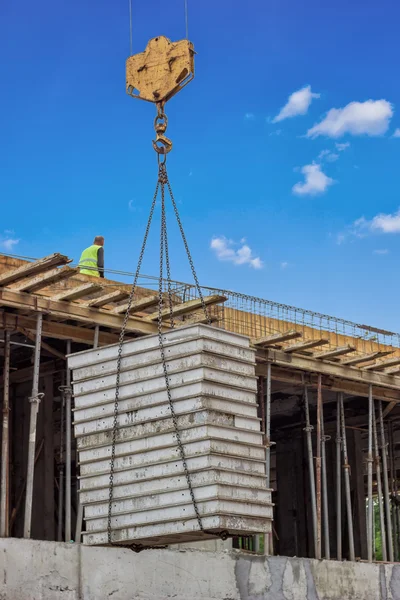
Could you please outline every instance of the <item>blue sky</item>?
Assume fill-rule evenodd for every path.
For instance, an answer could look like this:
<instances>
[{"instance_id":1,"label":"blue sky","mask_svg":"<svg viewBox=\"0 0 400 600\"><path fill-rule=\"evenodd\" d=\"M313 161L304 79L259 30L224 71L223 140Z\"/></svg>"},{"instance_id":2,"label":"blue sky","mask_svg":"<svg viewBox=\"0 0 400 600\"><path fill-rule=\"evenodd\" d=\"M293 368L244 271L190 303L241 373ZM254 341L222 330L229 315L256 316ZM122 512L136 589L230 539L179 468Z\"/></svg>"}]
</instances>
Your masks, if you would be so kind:
<instances>
[{"instance_id":1,"label":"blue sky","mask_svg":"<svg viewBox=\"0 0 400 600\"><path fill-rule=\"evenodd\" d=\"M189 1L189 36L197 50L195 80L168 104L169 134L175 145L168 162L170 177L201 282L205 285L227 288L400 332L398 258L400 243L399 189L400 139L394 135L400 124L400 80L398 76L400 5L394 1L342 0L330 4L316 0L248 0ZM125 60L129 54L128 0L72 0L63 2L23 0L0 4L1 75L0 120L0 196L1 200L0 251L38 257L58 250L76 259L97 233L106 236L106 267L133 271L136 263L156 180L156 158L152 149L154 106L131 99L125 93ZM149 39L163 33L175 41L185 36L183 0L133 2L133 52L143 51ZM173 279L191 281L177 230L169 213ZM143 265L143 273L158 274L158 218Z\"/></svg>"}]
</instances>

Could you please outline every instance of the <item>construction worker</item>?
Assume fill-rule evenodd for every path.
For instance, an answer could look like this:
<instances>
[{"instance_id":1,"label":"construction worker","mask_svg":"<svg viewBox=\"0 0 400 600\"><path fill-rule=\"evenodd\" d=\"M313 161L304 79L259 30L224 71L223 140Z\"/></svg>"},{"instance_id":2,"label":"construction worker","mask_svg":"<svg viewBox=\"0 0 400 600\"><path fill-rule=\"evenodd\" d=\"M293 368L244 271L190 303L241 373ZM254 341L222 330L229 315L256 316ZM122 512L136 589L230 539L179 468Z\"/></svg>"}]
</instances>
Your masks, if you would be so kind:
<instances>
[{"instance_id":1,"label":"construction worker","mask_svg":"<svg viewBox=\"0 0 400 600\"><path fill-rule=\"evenodd\" d=\"M96 236L92 245L85 249L82 253L79 263L80 273L97 277L104 278L104 236Z\"/></svg>"}]
</instances>

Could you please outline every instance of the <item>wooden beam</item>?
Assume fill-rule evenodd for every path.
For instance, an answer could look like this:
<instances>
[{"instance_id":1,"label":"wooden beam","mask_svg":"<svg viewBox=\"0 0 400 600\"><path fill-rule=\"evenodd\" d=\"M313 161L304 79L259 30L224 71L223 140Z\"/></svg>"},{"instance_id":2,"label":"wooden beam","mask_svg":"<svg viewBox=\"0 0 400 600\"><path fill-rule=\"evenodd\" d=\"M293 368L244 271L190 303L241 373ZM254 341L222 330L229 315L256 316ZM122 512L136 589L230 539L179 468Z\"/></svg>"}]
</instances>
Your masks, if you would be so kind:
<instances>
[{"instance_id":1,"label":"wooden beam","mask_svg":"<svg viewBox=\"0 0 400 600\"><path fill-rule=\"evenodd\" d=\"M174 317L194 312L202 308L202 303L200 299L196 299L174 306L172 310L172 313ZM226 297L218 295L213 295L209 296L205 296L203 299L206 306L222 303L226 301ZM143 319L143 321L156 321L158 318L158 311L152 313ZM165 319L169 318L170 312L169 308L162 310L162 318Z\"/></svg>"},{"instance_id":2,"label":"wooden beam","mask_svg":"<svg viewBox=\"0 0 400 600\"><path fill-rule=\"evenodd\" d=\"M53 347L42 340L41 345L42 349L48 352L54 356L63 360L67 359L66 358L65 354L54 348ZM19 331L29 339L34 342L35 342L36 338L35 334L30 332L30 331L21 327L22 328L18 328L18 332Z\"/></svg>"},{"instance_id":3,"label":"wooden beam","mask_svg":"<svg viewBox=\"0 0 400 600\"><path fill-rule=\"evenodd\" d=\"M132 302L130 309L130 313L133 313L144 310L151 307L158 305L159 300L158 296L151 295L153 296L146 297ZM113 311L115 314L119 314L123 313L125 314L128 308L128 303L125 303L114 308Z\"/></svg>"},{"instance_id":4,"label":"wooden beam","mask_svg":"<svg viewBox=\"0 0 400 600\"><path fill-rule=\"evenodd\" d=\"M333 377L365 384L370 384L396 390L400 390L400 378L382 373L368 371L355 367L351 367L332 362L325 362L312 356L307 356L285 353L283 350L265 349L259 349L257 353L258 360L264 360L283 367L305 371L318 374L319 373Z\"/></svg>"},{"instance_id":5,"label":"wooden beam","mask_svg":"<svg viewBox=\"0 0 400 600\"><path fill-rule=\"evenodd\" d=\"M290 330L284 333L278 333L267 336L251 339L252 343L257 346L264 347L281 343L289 340L299 338L303 335L299 332L294 330Z\"/></svg>"},{"instance_id":6,"label":"wooden beam","mask_svg":"<svg viewBox=\"0 0 400 600\"><path fill-rule=\"evenodd\" d=\"M313 358L322 359L330 359L335 358L342 355L347 354L356 350L356 348L352 346L348 345L340 347L324 352L318 353L313 355Z\"/></svg>"},{"instance_id":7,"label":"wooden beam","mask_svg":"<svg viewBox=\"0 0 400 600\"><path fill-rule=\"evenodd\" d=\"M43 320L42 330L44 337L56 339L70 340L75 342L93 346L94 332L92 329L59 323L53 321ZM16 331L21 328L31 334L36 332L36 318L24 316L8 313L4 313L0 321L3 327ZM99 345L104 345L113 344L118 342L118 335L100 331Z\"/></svg>"},{"instance_id":8,"label":"wooden beam","mask_svg":"<svg viewBox=\"0 0 400 600\"><path fill-rule=\"evenodd\" d=\"M389 367L393 367L399 365L400 363L400 356L399 356L392 358L364 367L364 370L368 370L381 371Z\"/></svg>"},{"instance_id":9,"label":"wooden beam","mask_svg":"<svg viewBox=\"0 0 400 600\"><path fill-rule=\"evenodd\" d=\"M0 306L8 306L20 309L29 309L34 312L41 311L49 314L54 318L79 321L88 324L94 325L98 324L103 327L106 327L120 331L123 321L123 315L116 315L109 311L102 309L97 309L89 308L77 303L69 303L61 301L55 301L43 296L35 296L25 293L5 288L0 290ZM143 334L149 333L150 334L157 332L156 324L147 322L138 317L130 316L127 322L126 327L127 332L131 332Z\"/></svg>"},{"instance_id":10,"label":"wooden beam","mask_svg":"<svg viewBox=\"0 0 400 600\"><path fill-rule=\"evenodd\" d=\"M391 368L385 370L384 372L391 375L395 375L400 373L400 366L395 367Z\"/></svg>"},{"instance_id":11,"label":"wooden beam","mask_svg":"<svg viewBox=\"0 0 400 600\"><path fill-rule=\"evenodd\" d=\"M35 276L35 277L22 281L11 288L14 291L18 291L33 292L67 278L69 278L78 273L78 268L73 268L66 266L53 269Z\"/></svg>"},{"instance_id":12,"label":"wooden beam","mask_svg":"<svg viewBox=\"0 0 400 600\"><path fill-rule=\"evenodd\" d=\"M317 387L318 377L316 373L308 372L302 372L298 370L284 368L272 363L272 377L273 381L279 381L291 386L295 386L302 390L305 384L315 388ZM322 385L324 389L334 392L342 392L350 395L368 397L368 391L369 385L365 383L346 380L326 374L322 378ZM400 403L400 389L378 387L374 387L374 398L383 401ZM267 363L257 363L256 368L256 375L265 377L267 373ZM334 363L327 363L319 362L320 366L337 365Z\"/></svg>"},{"instance_id":13,"label":"wooden beam","mask_svg":"<svg viewBox=\"0 0 400 600\"><path fill-rule=\"evenodd\" d=\"M297 352L302 352L318 346L325 345L329 343L328 339L321 338L319 339L306 341L291 345L284 348L284 351L288 353Z\"/></svg>"},{"instance_id":14,"label":"wooden beam","mask_svg":"<svg viewBox=\"0 0 400 600\"><path fill-rule=\"evenodd\" d=\"M394 408L395 408L398 403L394 401L392 402L391 402L387 405L382 414L384 419Z\"/></svg>"},{"instance_id":15,"label":"wooden beam","mask_svg":"<svg viewBox=\"0 0 400 600\"><path fill-rule=\"evenodd\" d=\"M57 301L69 301L76 300L83 297L87 296L103 289L102 285L96 282L89 282L77 287L73 288L69 290L65 290L58 294L51 296L51 299Z\"/></svg>"},{"instance_id":16,"label":"wooden beam","mask_svg":"<svg viewBox=\"0 0 400 600\"><path fill-rule=\"evenodd\" d=\"M129 297L129 293L123 290L114 290L89 301L83 305L94 308L99 308L111 303L116 302L120 302L118 301L124 300Z\"/></svg>"},{"instance_id":17,"label":"wooden beam","mask_svg":"<svg viewBox=\"0 0 400 600\"><path fill-rule=\"evenodd\" d=\"M375 351L377 352L370 353L365 355L353 357L341 361L341 364L346 365L356 365L373 360L377 359L392 353L392 351Z\"/></svg>"},{"instance_id":18,"label":"wooden beam","mask_svg":"<svg viewBox=\"0 0 400 600\"><path fill-rule=\"evenodd\" d=\"M219 320L217 316L213 315L210 315L210 319L207 319L204 314L199 314L199 315L183 320L179 320L175 321L175 324L177 328L179 327L196 324L206 324L210 321L212 323L216 322Z\"/></svg>"},{"instance_id":19,"label":"wooden beam","mask_svg":"<svg viewBox=\"0 0 400 600\"><path fill-rule=\"evenodd\" d=\"M4 273L0 275L0 286L3 287L26 277L34 275L45 271L50 268L70 263L71 261L68 257L58 253L54 253L36 261L22 265L22 266Z\"/></svg>"}]
</instances>

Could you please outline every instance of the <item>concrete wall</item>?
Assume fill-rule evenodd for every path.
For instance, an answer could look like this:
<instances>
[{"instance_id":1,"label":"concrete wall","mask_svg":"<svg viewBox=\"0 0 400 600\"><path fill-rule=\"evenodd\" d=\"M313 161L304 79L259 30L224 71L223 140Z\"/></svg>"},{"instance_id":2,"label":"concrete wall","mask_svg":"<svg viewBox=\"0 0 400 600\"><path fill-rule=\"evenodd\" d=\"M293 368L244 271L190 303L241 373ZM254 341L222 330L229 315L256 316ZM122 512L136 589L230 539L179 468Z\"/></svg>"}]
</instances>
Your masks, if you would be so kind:
<instances>
[{"instance_id":1,"label":"concrete wall","mask_svg":"<svg viewBox=\"0 0 400 600\"><path fill-rule=\"evenodd\" d=\"M371 565L363 563L341 563L279 557L252 557L237 553L216 553L191 550L153 550L136 554L130 551L111 548L91 548L83 546L29 540L1 539L0 544L0 600L195 600L400 600L400 565Z\"/></svg>"}]
</instances>

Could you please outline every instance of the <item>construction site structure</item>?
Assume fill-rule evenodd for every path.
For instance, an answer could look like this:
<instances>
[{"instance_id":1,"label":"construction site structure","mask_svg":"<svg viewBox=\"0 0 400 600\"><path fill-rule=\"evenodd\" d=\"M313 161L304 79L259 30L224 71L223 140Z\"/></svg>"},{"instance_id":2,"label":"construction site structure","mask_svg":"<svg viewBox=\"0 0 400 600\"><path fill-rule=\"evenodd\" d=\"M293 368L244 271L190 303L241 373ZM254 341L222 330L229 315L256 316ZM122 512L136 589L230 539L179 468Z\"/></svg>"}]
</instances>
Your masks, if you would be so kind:
<instances>
[{"instance_id":1,"label":"construction site structure","mask_svg":"<svg viewBox=\"0 0 400 600\"><path fill-rule=\"evenodd\" d=\"M272 535L236 537L224 543L250 551L274 553L289 556L322 557L334 559L399 560L399 463L400 339L397 334L233 292L202 287L204 303L208 306L213 328L248 336L255 353L259 418L264 436L267 487L273 489L274 523ZM50 540L63 539L81 541L82 507L79 501L79 465L77 443L72 430L72 410L74 401L68 390L70 375L65 355L118 343L130 287L108 279L99 281L78 272L67 256L55 254L32 262L0 255L0 299L2 326L2 409L1 517L2 535ZM154 278L141 276L126 324L126 342L157 334L157 296L153 292ZM196 286L172 281L172 296L176 330L205 321ZM168 309L163 320L163 332L170 330Z\"/></svg>"}]
</instances>

